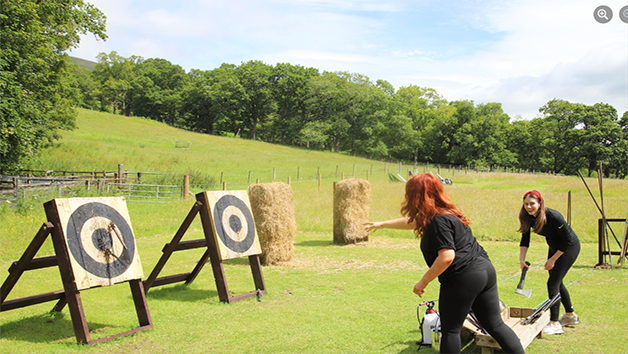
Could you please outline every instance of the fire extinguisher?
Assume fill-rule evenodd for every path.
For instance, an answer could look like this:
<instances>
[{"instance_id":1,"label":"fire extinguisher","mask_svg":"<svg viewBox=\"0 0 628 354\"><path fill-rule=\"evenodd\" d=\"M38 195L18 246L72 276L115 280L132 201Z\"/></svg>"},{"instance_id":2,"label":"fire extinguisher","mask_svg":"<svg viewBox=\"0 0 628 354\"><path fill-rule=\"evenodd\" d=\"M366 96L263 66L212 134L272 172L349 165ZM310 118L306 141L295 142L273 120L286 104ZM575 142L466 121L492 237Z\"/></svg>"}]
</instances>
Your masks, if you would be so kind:
<instances>
[{"instance_id":1,"label":"fire extinguisher","mask_svg":"<svg viewBox=\"0 0 628 354\"><path fill-rule=\"evenodd\" d=\"M434 308L436 300L431 300L420 303L417 307L417 318L419 321L422 335L422 339L419 343L419 350L421 346L432 346L440 344L435 342L434 344L433 335L439 343L440 336L434 336L435 333L440 335L440 316ZM422 319L420 319L420 306L428 306Z\"/></svg>"}]
</instances>

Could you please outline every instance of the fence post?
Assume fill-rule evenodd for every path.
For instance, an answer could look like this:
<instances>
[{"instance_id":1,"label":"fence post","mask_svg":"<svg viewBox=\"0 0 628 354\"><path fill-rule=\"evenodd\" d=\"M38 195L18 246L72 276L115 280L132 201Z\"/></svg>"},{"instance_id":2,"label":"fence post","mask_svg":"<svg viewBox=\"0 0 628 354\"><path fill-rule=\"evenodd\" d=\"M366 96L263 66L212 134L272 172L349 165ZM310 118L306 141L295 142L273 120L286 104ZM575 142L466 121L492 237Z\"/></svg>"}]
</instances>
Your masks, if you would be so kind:
<instances>
[{"instance_id":1,"label":"fence post","mask_svg":"<svg viewBox=\"0 0 628 354\"><path fill-rule=\"evenodd\" d=\"M124 171L123 164L118 164L118 183L123 183L123 175Z\"/></svg>"},{"instance_id":2,"label":"fence post","mask_svg":"<svg viewBox=\"0 0 628 354\"><path fill-rule=\"evenodd\" d=\"M356 165L354 162L353 167L353 177L355 178L356 169Z\"/></svg>"},{"instance_id":3,"label":"fence post","mask_svg":"<svg viewBox=\"0 0 628 354\"><path fill-rule=\"evenodd\" d=\"M223 191L226 191L227 189L227 183L225 182L221 183L223 184Z\"/></svg>"},{"instance_id":4,"label":"fence post","mask_svg":"<svg viewBox=\"0 0 628 354\"><path fill-rule=\"evenodd\" d=\"M297 169L297 181L301 180L300 179L300 166L298 166Z\"/></svg>"},{"instance_id":5,"label":"fence post","mask_svg":"<svg viewBox=\"0 0 628 354\"><path fill-rule=\"evenodd\" d=\"M184 184L183 188L184 200L188 200L189 192L190 192L189 183L189 175L184 175Z\"/></svg>"},{"instance_id":6,"label":"fence post","mask_svg":"<svg viewBox=\"0 0 628 354\"><path fill-rule=\"evenodd\" d=\"M251 182L251 171L248 171L248 184L252 183Z\"/></svg>"},{"instance_id":7,"label":"fence post","mask_svg":"<svg viewBox=\"0 0 628 354\"><path fill-rule=\"evenodd\" d=\"M276 179L276 167L273 167L273 181L277 180Z\"/></svg>"}]
</instances>

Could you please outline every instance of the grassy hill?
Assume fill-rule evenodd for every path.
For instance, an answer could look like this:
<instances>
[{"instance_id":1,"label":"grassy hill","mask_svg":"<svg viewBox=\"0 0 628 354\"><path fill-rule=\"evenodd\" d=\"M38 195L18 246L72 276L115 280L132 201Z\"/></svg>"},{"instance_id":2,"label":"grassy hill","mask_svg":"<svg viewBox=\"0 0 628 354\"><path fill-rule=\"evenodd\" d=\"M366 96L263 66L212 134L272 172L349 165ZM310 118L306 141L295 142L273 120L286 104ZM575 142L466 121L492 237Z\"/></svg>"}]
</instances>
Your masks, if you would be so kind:
<instances>
[{"instance_id":1,"label":"grassy hill","mask_svg":"<svg viewBox=\"0 0 628 354\"><path fill-rule=\"evenodd\" d=\"M75 63L81 67L85 68L91 71L92 70L93 70L96 63L96 62L71 56L70 57L74 63Z\"/></svg>"},{"instance_id":2,"label":"grassy hill","mask_svg":"<svg viewBox=\"0 0 628 354\"><path fill-rule=\"evenodd\" d=\"M191 175L191 184L201 183L194 178L209 178L219 179L222 172L225 182L241 184L248 181L249 170L253 181L269 182L273 177L273 169L277 180L287 181L288 175L295 181L298 173L301 179L315 179L319 170L324 177L340 175L353 176L354 164L357 175L366 179L366 171L377 173L379 178L386 178L385 168L399 173L399 164L380 162L338 154L270 144L258 141L201 134L173 128L165 124L142 118L128 117L80 109L77 119L78 130L63 132L63 138L41 154L29 167L33 169L97 171L114 171L122 163L125 170L136 172L159 172ZM188 144L190 148L176 148L178 142Z\"/></svg>"}]
</instances>

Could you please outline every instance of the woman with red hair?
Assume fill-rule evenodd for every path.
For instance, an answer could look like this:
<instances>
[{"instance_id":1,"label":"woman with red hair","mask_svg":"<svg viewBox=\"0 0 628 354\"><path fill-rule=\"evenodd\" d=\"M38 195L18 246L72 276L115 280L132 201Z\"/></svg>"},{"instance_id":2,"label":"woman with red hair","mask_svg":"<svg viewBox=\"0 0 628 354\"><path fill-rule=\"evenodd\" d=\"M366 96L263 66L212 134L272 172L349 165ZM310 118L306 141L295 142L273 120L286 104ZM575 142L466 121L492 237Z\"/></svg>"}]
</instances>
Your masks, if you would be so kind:
<instances>
[{"instance_id":1,"label":"woman with red hair","mask_svg":"<svg viewBox=\"0 0 628 354\"><path fill-rule=\"evenodd\" d=\"M502 321L495 270L486 253L474 237L469 226L470 222L459 208L450 199L445 192L441 181L431 173L412 176L406 183L405 198L401 208L402 218L380 222L365 222L366 231L374 231L383 228L414 230L415 234L420 240L420 247L427 265L430 267L419 282L415 284L413 291L421 298L429 283L438 277L440 283L439 304L442 337L440 348L440 353L460 353L461 347L460 333L465 319L472 309L482 326L497 341L506 353L524 353L520 340L510 327Z\"/></svg>"},{"instance_id":2,"label":"woman with red hair","mask_svg":"<svg viewBox=\"0 0 628 354\"><path fill-rule=\"evenodd\" d=\"M525 193L523 197L523 204L519 213L520 227L518 231L522 233L520 244L520 263L521 269L530 267L525 261L530 242L530 236L531 230L536 233L545 237L549 248L545 268L549 273L547 284L549 299L553 298L560 293L561 301L565 309L565 313L559 320L560 303L558 302L550 308L550 322L543 330L545 334L560 334L564 333L562 326L572 326L580 323L579 318L574 312L569 293L563 282L565 276L574 263L578 256L581 248L579 240L572 228L565 221L563 217L558 211L545 207L545 201L539 192L534 190Z\"/></svg>"}]
</instances>

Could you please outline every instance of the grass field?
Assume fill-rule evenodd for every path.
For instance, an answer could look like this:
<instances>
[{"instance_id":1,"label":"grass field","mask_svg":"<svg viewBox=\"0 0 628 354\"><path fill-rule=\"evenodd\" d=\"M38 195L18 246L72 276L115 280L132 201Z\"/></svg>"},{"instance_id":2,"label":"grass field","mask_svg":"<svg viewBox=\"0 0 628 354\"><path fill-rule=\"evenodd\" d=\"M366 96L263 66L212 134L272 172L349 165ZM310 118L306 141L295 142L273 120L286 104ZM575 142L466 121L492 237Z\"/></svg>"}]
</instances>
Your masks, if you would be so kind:
<instances>
[{"instance_id":1,"label":"grass field","mask_svg":"<svg viewBox=\"0 0 628 354\"><path fill-rule=\"evenodd\" d=\"M427 268L411 232L379 230L366 243L346 246L332 245L332 187L336 166L350 178L355 163L358 171L372 170L371 221L397 217L403 193L403 184L386 182L385 167L396 173L398 166L343 155L294 149L245 140L208 136L175 130L156 122L80 110L79 129L69 133L34 164L32 168L87 170L114 170L119 162L128 170L185 172L194 171L203 176L216 176L219 171L238 179L230 184L244 190L248 171L263 182L272 180L272 168L277 167L279 181L292 175L298 232L292 261L262 268L268 292L259 303L253 299L230 304L220 303L209 263L192 285L169 285L150 289L147 299L155 329L92 346L77 346L68 309L51 315L52 302L0 313L0 353L416 353L420 334L416 313L420 299L412 293L412 286ZM582 323L560 335L536 339L528 348L527 353L628 353L628 307L626 267L609 270L592 268L597 262L597 221L599 214L581 181L577 177L499 173L454 172L444 169L440 173L455 180L446 190L471 219L474 233L487 250L497 270L500 297L508 306L535 307L545 300L547 273L541 269L548 249L541 237L534 235L528 258L535 267L526 279L526 288L534 290L531 299L513 293L518 280L517 215L524 191L535 188L545 194L548 207L567 213L567 192L572 192L572 225L583 243L582 253L565 280ZM165 243L170 241L194 202L190 200L160 204L129 202L128 206L145 276L151 272ZM80 292L93 340L138 326L128 285L119 284ZM20 256L46 218L40 200L15 208L5 205L0 208L0 269L5 269ZM61 289L59 271L49 268L27 272L12 291L8 299ZM628 180L604 180L604 203L609 218L626 218L628 202ZM250 269L242 258L223 262L230 290L236 294L254 290ZM166 275L192 270L203 250L177 251L161 274ZM183 239L203 238L198 218ZM429 286L423 300L437 299L438 283ZM37 256L53 255L52 244L48 240ZM174 149L175 141L190 141L190 149ZM325 176L320 189L315 178L319 166ZM621 239L625 225L618 223L611 225ZM300 166L303 179L296 181L296 166ZM595 193L598 179L587 179ZM434 353L431 348L423 348L418 353ZM472 345L464 351L479 353ZM611 236L611 249L619 248Z\"/></svg>"}]
</instances>

